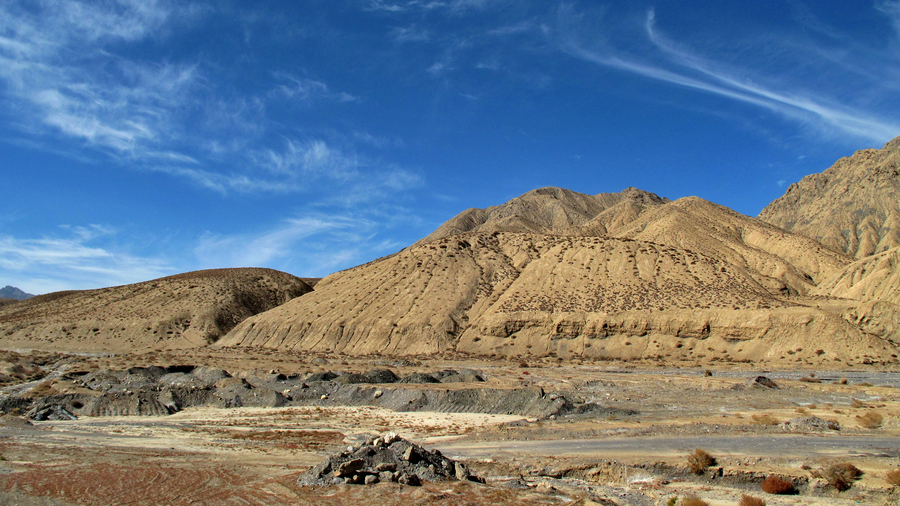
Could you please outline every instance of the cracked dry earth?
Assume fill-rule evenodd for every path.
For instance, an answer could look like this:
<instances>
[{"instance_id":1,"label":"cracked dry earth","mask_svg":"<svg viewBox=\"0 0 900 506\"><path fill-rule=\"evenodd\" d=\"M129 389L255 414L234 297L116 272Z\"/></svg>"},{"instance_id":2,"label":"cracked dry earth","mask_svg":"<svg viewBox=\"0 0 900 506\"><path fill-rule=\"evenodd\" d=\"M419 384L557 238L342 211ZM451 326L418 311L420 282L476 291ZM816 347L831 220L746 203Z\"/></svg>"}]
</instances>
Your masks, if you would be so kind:
<instances>
[{"instance_id":1,"label":"cracked dry earth","mask_svg":"<svg viewBox=\"0 0 900 506\"><path fill-rule=\"evenodd\" d=\"M886 480L888 472L900 467L900 373L871 370L814 372L748 370L746 364L724 365L707 376L698 368L616 367L606 363L560 364L548 361L523 364L498 361L421 361L395 366L397 374L465 367L481 371L487 388L529 387L622 411L596 411L542 419L511 415L472 413L397 412L374 406L305 405L274 408L234 408L192 407L168 416L82 417L73 421L28 422L7 414L0 422L0 503L30 505L196 504L451 505L474 504L655 505L695 495L712 506L737 505L744 494L764 499L768 505L899 504L900 492ZM488 483L452 481L426 482L419 487L390 483L301 487L296 480L306 470L334 454L389 431L462 463ZM268 366L307 372L322 371L322 361L308 357L274 365L263 358L209 357L206 365L236 369ZM846 491L838 491L821 475L831 464L849 462L864 472ZM772 474L794 483L795 495L770 495L761 490L761 481ZM715 457L714 464L697 475L688 469L686 456L701 447ZM372 367L370 360L333 358L327 370L361 372ZM147 365L143 362L110 364L119 357L79 359L97 367ZM763 374L780 388L753 387L748 381ZM414 388L447 388L439 383Z\"/></svg>"}]
</instances>

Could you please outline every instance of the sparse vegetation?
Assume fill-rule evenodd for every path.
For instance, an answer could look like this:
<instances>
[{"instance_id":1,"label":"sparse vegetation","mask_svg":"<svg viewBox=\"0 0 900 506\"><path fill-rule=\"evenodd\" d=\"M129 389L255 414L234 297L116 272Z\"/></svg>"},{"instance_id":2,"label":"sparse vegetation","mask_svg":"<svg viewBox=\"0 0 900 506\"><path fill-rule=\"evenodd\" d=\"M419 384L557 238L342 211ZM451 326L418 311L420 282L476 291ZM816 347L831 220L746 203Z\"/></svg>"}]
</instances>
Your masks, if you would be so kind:
<instances>
[{"instance_id":1,"label":"sparse vegetation","mask_svg":"<svg viewBox=\"0 0 900 506\"><path fill-rule=\"evenodd\" d=\"M766 502L759 498L747 495L742 495L740 502L739 501L738 506L766 506Z\"/></svg>"},{"instance_id":2,"label":"sparse vegetation","mask_svg":"<svg viewBox=\"0 0 900 506\"><path fill-rule=\"evenodd\" d=\"M794 484L777 476L771 475L762 482L761 487L763 491L770 494L779 495L791 494L795 492Z\"/></svg>"},{"instance_id":3,"label":"sparse vegetation","mask_svg":"<svg viewBox=\"0 0 900 506\"><path fill-rule=\"evenodd\" d=\"M895 487L900 486L900 469L896 469L887 473L885 479L887 483Z\"/></svg>"},{"instance_id":4,"label":"sparse vegetation","mask_svg":"<svg viewBox=\"0 0 900 506\"><path fill-rule=\"evenodd\" d=\"M684 498L681 502L681 506L709 506L709 503L695 496L689 496Z\"/></svg>"},{"instance_id":5,"label":"sparse vegetation","mask_svg":"<svg viewBox=\"0 0 900 506\"><path fill-rule=\"evenodd\" d=\"M768 414L755 414L751 416L751 423L755 425L771 426L781 424L780 420L772 415Z\"/></svg>"},{"instance_id":6,"label":"sparse vegetation","mask_svg":"<svg viewBox=\"0 0 900 506\"><path fill-rule=\"evenodd\" d=\"M857 422L861 427L869 429L873 429L877 428L881 426L883 421L883 416L879 413L875 411L870 411L864 415L860 415L856 416Z\"/></svg>"},{"instance_id":7,"label":"sparse vegetation","mask_svg":"<svg viewBox=\"0 0 900 506\"><path fill-rule=\"evenodd\" d=\"M829 467L813 473L813 476L824 479L833 487L839 491L845 491L851 488L853 482L861 477L863 473L857 467L850 463L844 463L836 464Z\"/></svg>"},{"instance_id":8,"label":"sparse vegetation","mask_svg":"<svg viewBox=\"0 0 900 506\"><path fill-rule=\"evenodd\" d=\"M697 448L693 453L688 456L688 466L692 473L700 475L704 473L709 467L715 464L715 458L703 449Z\"/></svg>"}]
</instances>

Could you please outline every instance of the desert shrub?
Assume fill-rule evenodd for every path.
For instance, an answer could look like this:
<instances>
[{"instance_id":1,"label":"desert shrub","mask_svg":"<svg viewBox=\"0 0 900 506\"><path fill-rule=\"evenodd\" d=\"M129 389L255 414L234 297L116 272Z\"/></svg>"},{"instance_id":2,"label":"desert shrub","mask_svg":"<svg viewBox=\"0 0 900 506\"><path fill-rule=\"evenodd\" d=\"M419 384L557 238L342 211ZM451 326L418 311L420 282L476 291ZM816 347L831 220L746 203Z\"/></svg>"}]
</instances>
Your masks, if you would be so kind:
<instances>
[{"instance_id":1,"label":"desert shrub","mask_svg":"<svg viewBox=\"0 0 900 506\"><path fill-rule=\"evenodd\" d=\"M783 479L773 475L768 477L762 482L761 487L764 492L771 494L775 494L779 495L784 494L790 494L794 492L794 486L792 482Z\"/></svg>"},{"instance_id":2,"label":"desert shrub","mask_svg":"<svg viewBox=\"0 0 900 506\"><path fill-rule=\"evenodd\" d=\"M667 501L667 506L676 506L678 500L678 496L674 496Z\"/></svg>"},{"instance_id":3,"label":"desert shrub","mask_svg":"<svg viewBox=\"0 0 900 506\"><path fill-rule=\"evenodd\" d=\"M861 477L862 473L857 467L850 463L839 463L831 466L821 471L820 476L828 482L831 486L840 491L844 491L850 489L853 482Z\"/></svg>"},{"instance_id":4,"label":"desert shrub","mask_svg":"<svg viewBox=\"0 0 900 506\"><path fill-rule=\"evenodd\" d=\"M767 426L776 425L780 424L780 421L775 417L769 414L755 414L751 416L751 422L756 425L763 425Z\"/></svg>"},{"instance_id":5,"label":"desert shrub","mask_svg":"<svg viewBox=\"0 0 900 506\"><path fill-rule=\"evenodd\" d=\"M818 378L813 377L809 376L811 377L803 377L799 378L799 381L809 383L822 383L822 380Z\"/></svg>"},{"instance_id":6,"label":"desert shrub","mask_svg":"<svg viewBox=\"0 0 900 506\"><path fill-rule=\"evenodd\" d=\"M766 502L759 498L751 496L746 495L742 495L740 502L739 501L738 506L766 506Z\"/></svg>"},{"instance_id":7,"label":"desert shrub","mask_svg":"<svg viewBox=\"0 0 900 506\"><path fill-rule=\"evenodd\" d=\"M883 419L882 415L875 411L870 411L864 415L856 416L857 422L860 426L865 428L872 429L880 427L882 423Z\"/></svg>"},{"instance_id":8,"label":"desert shrub","mask_svg":"<svg viewBox=\"0 0 900 506\"><path fill-rule=\"evenodd\" d=\"M683 499L681 503L682 506L709 506L709 503L695 496L688 496Z\"/></svg>"},{"instance_id":9,"label":"desert shrub","mask_svg":"<svg viewBox=\"0 0 900 506\"><path fill-rule=\"evenodd\" d=\"M715 458L703 449L697 448L692 454L688 455L688 466L691 471L692 472L699 475L704 473L706 469L715 464Z\"/></svg>"},{"instance_id":10,"label":"desert shrub","mask_svg":"<svg viewBox=\"0 0 900 506\"><path fill-rule=\"evenodd\" d=\"M885 479L887 483L893 486L900 486L900 469L896 469L887 473Z\"/></svg>"},{"instance_id":11,"label":"desert shrub","mask_svg":"<svg viewBox=\"0 0 900 506\"><path fill-rule=\"evenodd\" d=\"M851 407L854 408L860 408L867 407L867 405L860 400L855 398L852 398L851 403Z\"/></svg>"}]
</instances>

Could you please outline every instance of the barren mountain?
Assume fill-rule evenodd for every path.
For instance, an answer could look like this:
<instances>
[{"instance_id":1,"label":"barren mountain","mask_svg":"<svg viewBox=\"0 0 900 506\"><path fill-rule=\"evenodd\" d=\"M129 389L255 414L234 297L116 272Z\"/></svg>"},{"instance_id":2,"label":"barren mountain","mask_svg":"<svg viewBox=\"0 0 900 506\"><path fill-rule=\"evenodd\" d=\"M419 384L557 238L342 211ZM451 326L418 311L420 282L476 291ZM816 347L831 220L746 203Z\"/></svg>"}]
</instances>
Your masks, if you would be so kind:
<instances>
[{"instance_id":1,"label":"barren mountain","mask_svg":"<svg viewBox=\"0 0 900 506\"><path fill-rule=\"evenodd\" d=\"M785 195L771 203L760 213L759 218L789 231L815 239L833 250L861 258L900 246L900 136L879 150L869 149L858 151L850 157L842 158L824 172L807 176L789 187Z\"/></svg>"},{"instance_id":2,"label":"barren mountain","mask_svg":"<svg viewBox=\"0 0 900 506\"><path fill-rule=\"evenodd\" d=\"M135 284L95 290L58 292L39 296L13 304L0 306L0 347L73 351L145 351L154 349L198 347L215 341L248 316L258 314L311 291L311 287L296 277L275 270L250 268L197 271Z\"/></svg>"},{"instance_id":3,"label":"barren mountain","mask_svg":"<svg viewBox=\"0 0 900 506\"><path fill-rule=\"evenodd\" d=\"M669 201L654 194L633 188L629 188L619 193L603 193L596 195L589 195L559 188L549 187L530 191L503 204L485 209L468 209L440 226L437 230L415 244L422 244L453 235L469 232L512 232L570 236L575 235L605 235L609 224L618 225L618 217L625 216L627 220L635 211L629 214L626 210L639 210L647 206L659 205Z\"/></svg>"},{"instance_id":4,"label":"barren mountain","mask_svg":"<svg viewBox=\"0 0 900 506\"><path fill-rule=\"evenodd\" d=\"M819 309L780 299L755 280L747 269L701 253L651 242L612 238L495 232L460 234L413 246L393 256L326 277L317 284L315 292L247 320L218 342L216 346L250 346L362 354L428 354L451 350L475 354L587 356L617 358L700 358L712 356L744 360L842 360L897 351L891 342L865 333L842 317L843 306ZM834 336L823 343L821 335Z\"/></svg>"},{"instance_id":5,"label":"barren mountain","mask_svg":"<svg viewBox=\"0 0 900 506\"><path fill-rule=\"evenodd\" d=\"M614 236L654 242L707 255L743 270L773 293L782 295L807 293L826 277L848 265L852 259L829 250L817 242L806 237L790 233L756 219L745 216L725 207L694 197L687 197L664 205L649 207L631 221L610 230Z\"/></svg>"}]
</instances>

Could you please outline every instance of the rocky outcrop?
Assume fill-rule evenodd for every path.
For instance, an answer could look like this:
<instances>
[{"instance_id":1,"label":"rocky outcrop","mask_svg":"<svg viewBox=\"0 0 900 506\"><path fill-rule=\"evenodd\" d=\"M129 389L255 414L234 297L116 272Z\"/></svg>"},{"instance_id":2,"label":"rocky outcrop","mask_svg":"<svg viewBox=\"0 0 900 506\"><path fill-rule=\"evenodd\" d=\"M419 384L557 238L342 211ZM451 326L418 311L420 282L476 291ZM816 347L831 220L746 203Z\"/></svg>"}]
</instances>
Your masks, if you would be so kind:
<instances>
[{"instance_id":1,"label":"rocky outcrop","mask_svg":"<svg viewBox=\"0 0 900 506\"><path fill-rule=\"evenodd\" d=\"M437 450L429 450L408 441L391 432L379 437L371 438L359 447L348 447L346 451L331 456L320 464L309 469L298 478L298 485L303 486L320 486L338 484L365 485L373 485L380 482L395 482L411 486L418 486L424 481L442 481L451 480L484 482L484 480L472 474L464 464L445 457Z\"/></svg>"}]
</instances>

